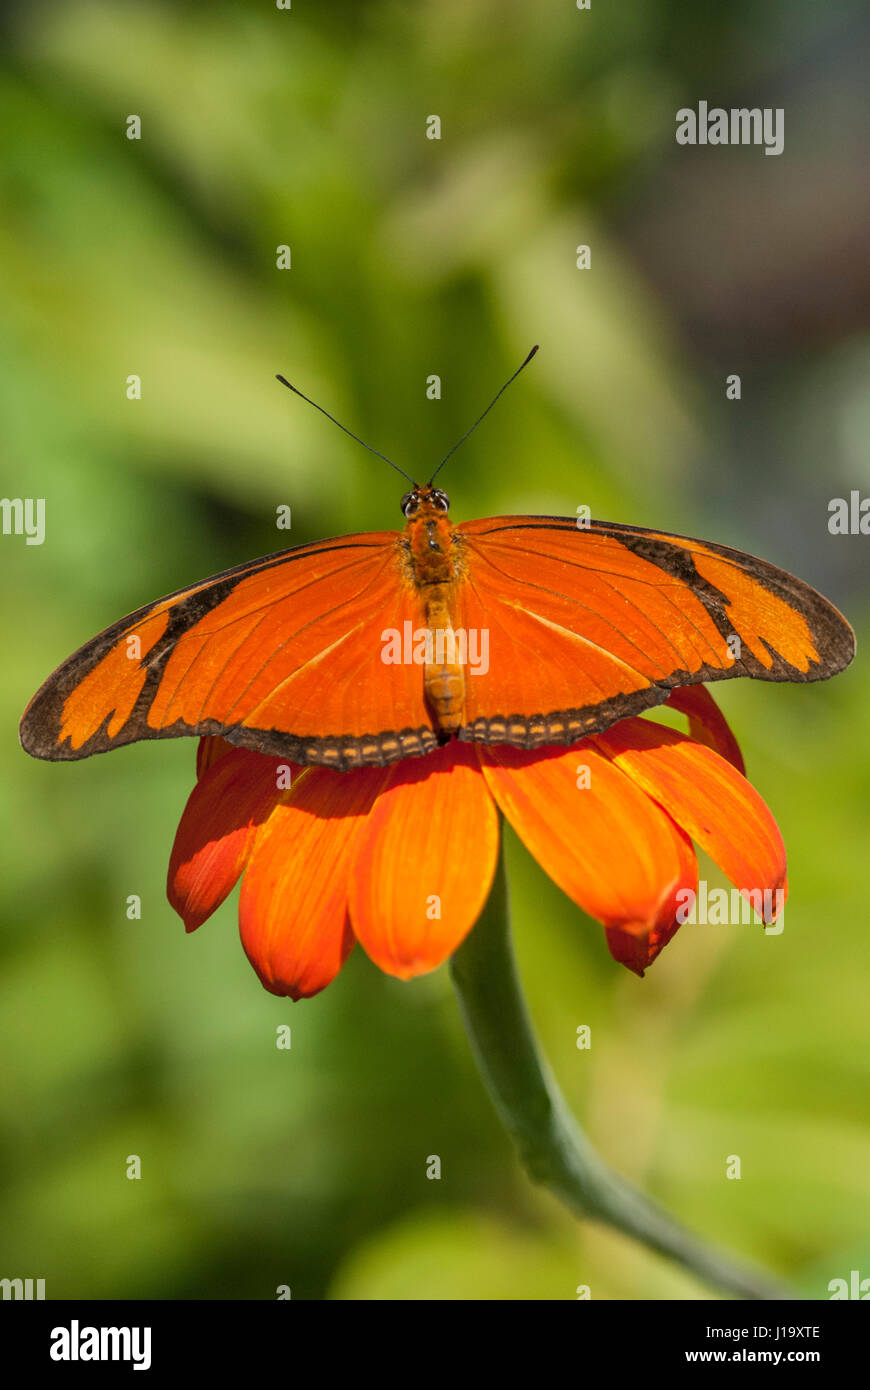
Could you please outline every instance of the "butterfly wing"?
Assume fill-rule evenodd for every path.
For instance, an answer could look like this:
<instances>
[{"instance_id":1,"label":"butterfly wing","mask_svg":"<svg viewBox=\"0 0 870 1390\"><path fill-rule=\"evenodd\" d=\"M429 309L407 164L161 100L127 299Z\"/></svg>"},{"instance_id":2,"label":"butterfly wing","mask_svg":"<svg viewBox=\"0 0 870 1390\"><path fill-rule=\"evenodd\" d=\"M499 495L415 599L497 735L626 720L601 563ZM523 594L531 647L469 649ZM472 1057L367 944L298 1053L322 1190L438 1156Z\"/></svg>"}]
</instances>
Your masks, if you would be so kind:
<instances>
[{"instance_id":1,"label":"butterfly wing","mask_svg":"<svg viewBox=\"0 0 870 1390\"><path fill-rule=\"evenodd\" d=\"M77 759L143 739L218 734L233 744L296 761L345 768L425 753L438 745L431 715L425 704L419 665L383 664L381 631L418 620L416 597L403 569L401 538L394 531L354 535L288 550L241 566L173 594L122 619L76 652L49 678L25 710L20 729L22 745L33 756L55 760Z\"/></svg>"},{"instance_id":2,"label":"butterfly wing","mask_svg":"<svg viewBox=\"0 0 870 1390\"><path fill-rule=\"evenodd\" d=\"M250 562L142 608L109 628L63 663L32 700L21 722L21 743L34 757L73 760L146 738L209 735L296 762L344 769L428 753L439 741L417 662L383 662L385 632L419 624L422 599L408 568L405 539L390 531L327 540ZM739 676L795 681L824 679L845 667L854 655L854 633L840 614L812 588L773 566L727 547L635 527L596 522L580 529L573 518L507 517L465 523L456 530L455 623L487 637L487 659L468 666L462 739L527 747L571 742L664 701L673 687Z\"/></svg>"},{"instance_id":3,"label":"butterfly wing","mask_svg":"<svg viewBox=\"0 0 870 1390\"><path fill-rule=\"evenodd\" d=\"M826 678L845 668L855 653L854 633L840 613L810 586L768 563L728 547L638 527L596 522L578 528L577 519L529 516L482 519L458 526L464 580L459 591L459 625L488 633L488 670L470 668L466 684L466 717L459 736L466 740L528 747L569 742L665 701L674 687L744 676L777 681L808 681Z\"/></svg>"}]
</instances>

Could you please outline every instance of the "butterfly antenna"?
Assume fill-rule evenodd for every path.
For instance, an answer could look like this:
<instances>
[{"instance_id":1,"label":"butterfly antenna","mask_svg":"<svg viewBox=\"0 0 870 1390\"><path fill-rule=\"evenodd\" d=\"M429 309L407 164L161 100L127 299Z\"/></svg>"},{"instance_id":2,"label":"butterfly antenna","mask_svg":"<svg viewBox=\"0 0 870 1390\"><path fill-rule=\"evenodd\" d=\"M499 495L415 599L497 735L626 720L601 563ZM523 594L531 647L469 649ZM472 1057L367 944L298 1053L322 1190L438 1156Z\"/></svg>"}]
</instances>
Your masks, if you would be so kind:
<instances>
[{"instance_id":1,"label":"butterfly antenna","mask_svg":"<svg viewBox=\"0 0 870 1390\"><path fill-rule=\"evenodd\" d=\"M539 345L534 345L520 366L503 385L483 412L447 453L436 468L429 481L430 486L435 477L446 462L459 447L477 427L493 407L504 392L533 358L539 349Z\"/></svg>"},{"instance_id":2,"label":"butterfly antenna","mask_svg":"<svg viewBox=\"0 0 870 1390\"><path fill-rule=\"evenodd\" d=\"M321 412L344 432L368 450L386 462L410 482L413 488L417 486L414 481L408 474L385 455L378 450L369 445L321 406L303 393L280 374L276 374L276 379L289 389Z\"/></svg>"}]
</instances>

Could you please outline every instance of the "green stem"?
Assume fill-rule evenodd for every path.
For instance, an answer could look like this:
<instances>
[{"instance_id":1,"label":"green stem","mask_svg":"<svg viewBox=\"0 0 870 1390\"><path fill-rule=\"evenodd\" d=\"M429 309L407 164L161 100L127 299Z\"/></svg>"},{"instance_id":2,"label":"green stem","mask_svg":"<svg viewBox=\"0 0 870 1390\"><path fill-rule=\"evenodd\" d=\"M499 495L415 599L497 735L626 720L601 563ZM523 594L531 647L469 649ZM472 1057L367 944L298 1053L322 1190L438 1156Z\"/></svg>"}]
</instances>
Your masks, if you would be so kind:
<instances>
[{"instance_id":1,"label":"green stem","mask_svg":"<svg viewBox=\"0 0 870 1390\"><path fill-rule=\"evenodd\" d=\"M521 1160L533 1180L547 1187L577 1214L607 1223L676 1261L714 1286L746 1299L786 1299L798 1296L763 1271L709 1247L600 1159L570 1112L545 1062L541 1059L517 975L510 941L507 881L502 847L492 892L480 920L451 960L451 971L468 1037L482 1076L499 1115L517 1145Z\"/></svg>"}]
</instances>

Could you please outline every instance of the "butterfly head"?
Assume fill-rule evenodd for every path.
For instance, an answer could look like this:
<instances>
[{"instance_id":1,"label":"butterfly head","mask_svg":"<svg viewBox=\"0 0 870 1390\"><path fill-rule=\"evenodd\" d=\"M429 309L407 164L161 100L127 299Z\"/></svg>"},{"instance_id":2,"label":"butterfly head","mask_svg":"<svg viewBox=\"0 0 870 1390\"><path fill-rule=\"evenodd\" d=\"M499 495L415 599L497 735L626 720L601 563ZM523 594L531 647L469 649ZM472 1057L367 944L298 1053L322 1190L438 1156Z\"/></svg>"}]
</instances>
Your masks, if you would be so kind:
<instances>
[{"instance_id":1,"label":"butterfly head","mask_svg":"<svg viewBox=\"0 0 870 1390\"><path fill-rule=\"evenodd\" d=\"M441 489L428 484L424 486L415 485L412 490L405 493L401 500L401 510L407 520L419 518L427 514L446 514L449 509L449 496Z\"/></svg>"}]
</instances>

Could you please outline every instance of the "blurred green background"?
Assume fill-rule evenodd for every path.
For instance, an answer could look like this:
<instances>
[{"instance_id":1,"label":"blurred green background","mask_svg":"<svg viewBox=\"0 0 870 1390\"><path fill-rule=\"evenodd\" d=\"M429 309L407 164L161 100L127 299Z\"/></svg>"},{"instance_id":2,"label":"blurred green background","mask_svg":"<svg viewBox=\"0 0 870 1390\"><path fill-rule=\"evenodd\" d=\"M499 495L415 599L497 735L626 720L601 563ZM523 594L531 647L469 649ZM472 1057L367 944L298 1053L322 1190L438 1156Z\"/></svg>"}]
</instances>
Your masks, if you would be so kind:
<instances>
[{"instance_id":1,"label":"blurred green background","mask_svg":"<svg viewBox=\"0 0 870 1390\"><path fill-rule=\"evenodd\" d=\"M0 1277L45 1277L48 1297L267 1298L288 1284L294 1298L572 1299L582 1283L599 1299L707 1298L708 1288L620 1236L577 1224L521 1174L472 1065L445 969L410 985L384 978L358 950L326 993L297 1007L263 992L238 944L235 897L189 939L163 897L168 850L193 778L194 743L143 744L75 765L38 764L19 751L15 726L29 696L63 657L122 613L186 583L287 543L274 509L292 505L292 542L399 524L400 479L273 381L280 370L413 474L426 476L535 341L540 357L443 473L456 519L518 510L592 514L734 543L802 574L868 628L867 539L827 533L828 499L868 491L867 6L660 0L576 9L570 0L253 4L85 3L6 5L0 72L0 324L4 494L47 498L45 545L0 536L4 630L0 1146ZM766 1264L816 1298L855 1267L870 1278L867 679L860 662L833 683L801 688L739 682L716 691L789 846L791 895L782 937L747 927L685 927L642 982L610 960L600 928L575 910L512 839L510 855L518 960L544 1047L571 1103L605 1156L702 1233ZM677 147L674 112L698 102L785 108L785 150ZM742 400L725 400L725 375L742 375ZM126 920L128 894L142 895L142 920ZM142 376L142 400L125 399L128 374ZM592 1026L592 1050L576 1050L577 1025ZM142 140L124 138L127 115L141 116ZM729 1154L742 1156L742 1180L724 1178ZM293 1050L278 1051L274 1032L290 1023ZM125 1178L127 1155L141 1155L142 1180ZM441 1156L442 1180L426 1180L427 1155ZM424 138L428 115L441 116L442 140ZM278 245L291 246L292 269L275 268ZM580 243L591 245L591 270L575 268ZM442 399L426 399L429 375L442 377Z\"/></svg>"}]
</instances>

